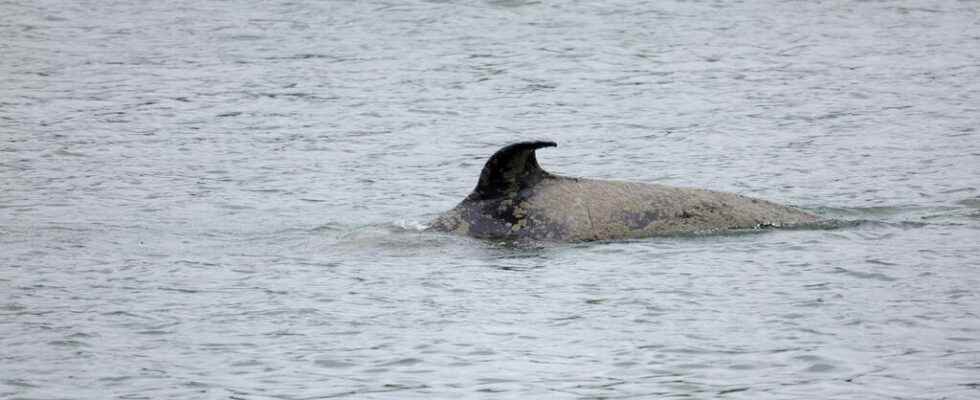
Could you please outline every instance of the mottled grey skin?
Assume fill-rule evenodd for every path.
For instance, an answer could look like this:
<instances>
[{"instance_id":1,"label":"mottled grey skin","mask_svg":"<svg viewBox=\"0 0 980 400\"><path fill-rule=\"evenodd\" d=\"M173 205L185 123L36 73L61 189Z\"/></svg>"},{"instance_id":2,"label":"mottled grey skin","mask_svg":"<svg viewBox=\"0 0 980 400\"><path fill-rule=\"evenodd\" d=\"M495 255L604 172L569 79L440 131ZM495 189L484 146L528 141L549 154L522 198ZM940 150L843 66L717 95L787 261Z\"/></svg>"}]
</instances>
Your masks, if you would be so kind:
<instances>
[{"instance_id":1,"label":"mottled grey skin","mask_svg":"<svg viewBox=\"0 0 980 400\"><path fill-rule=\"evenodd\" d=\"M707 233L722 230L794 225L818 221L817 217L801 210L735 194L698 189L618 181L606 181L556 176L542 170L536 161L535 149L556 146L555 142L522 142L503 147L489 159L473 192L458 205L433 221L430 229L481 238L504 239L525 239L559 241L581 241L635 238L686 233Z\"/></svg>"}]
</instances>

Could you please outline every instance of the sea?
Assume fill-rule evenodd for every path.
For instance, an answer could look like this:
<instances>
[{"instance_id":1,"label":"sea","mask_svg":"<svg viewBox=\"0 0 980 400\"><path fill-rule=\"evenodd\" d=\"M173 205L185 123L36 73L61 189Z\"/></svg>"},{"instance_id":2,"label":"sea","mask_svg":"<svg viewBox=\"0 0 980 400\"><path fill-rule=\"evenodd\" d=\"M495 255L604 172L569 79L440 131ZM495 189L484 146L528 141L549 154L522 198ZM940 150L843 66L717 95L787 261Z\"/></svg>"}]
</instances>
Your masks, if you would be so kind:
<instances>
[{"instance_id":1,"label":"sea","mask_svg":"<svg viewBox=\"0 0 980 400\"><path fill-rule=\"evenodd\" d=\"M285 1L0 0L0 399L957 399L980 399L980 5L975 0L789 1L635 0ZM470 193L487 158L503 145L524 140L554 140L559 146L537 152L543 169L566 176L645 182L732 192L799 207L838 223L818 228L772 229L599 242L514 244L425 231L430 221Z\"/></svg>"}]
</instances>

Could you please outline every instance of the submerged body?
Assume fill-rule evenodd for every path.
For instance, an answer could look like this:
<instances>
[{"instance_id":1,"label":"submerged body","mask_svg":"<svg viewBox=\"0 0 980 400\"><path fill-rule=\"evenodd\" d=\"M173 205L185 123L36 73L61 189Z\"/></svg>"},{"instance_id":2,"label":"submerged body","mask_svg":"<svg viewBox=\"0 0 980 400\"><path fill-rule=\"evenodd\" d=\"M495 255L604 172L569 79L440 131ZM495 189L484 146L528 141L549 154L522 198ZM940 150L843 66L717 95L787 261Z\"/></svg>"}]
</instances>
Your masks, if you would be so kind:
<instances>
[{"instance_id":1,"label":"submerged body","mask_svg":"<svg viewBox=\"0 0 980 400\"><path fill-rule=\"evenodd\" d=\"M461 203L435 220L430 229L481 238L579 241L636 238L685 233L701 233L721 230L794 225L818 221L815 215L793 208L736 194L689 188L681 188L662 185L563 177L547 173L538 166L534 153L537 148L555 146L554 142L524 142L505 147L492 156L485 166L476 189Z\"/></svg>"}]
</instances>

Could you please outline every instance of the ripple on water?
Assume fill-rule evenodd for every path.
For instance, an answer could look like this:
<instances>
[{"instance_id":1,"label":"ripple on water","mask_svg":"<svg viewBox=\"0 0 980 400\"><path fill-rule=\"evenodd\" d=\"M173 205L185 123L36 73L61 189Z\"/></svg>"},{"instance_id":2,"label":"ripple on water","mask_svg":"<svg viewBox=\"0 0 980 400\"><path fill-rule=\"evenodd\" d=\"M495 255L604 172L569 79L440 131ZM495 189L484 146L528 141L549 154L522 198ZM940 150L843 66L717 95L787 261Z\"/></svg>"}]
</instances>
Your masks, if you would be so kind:
<instances>
[{"instance_id":1,"label":"ripple on water","mask_svg":"<svg viewBox=\"0 0 980 400\"><path fill-rule=\"evenodd\" d=\"M809 354L805 354L792 357L793 361L794 360L807 366L801 371L811 373L825 373L839 370L840 363L829 360L821 356Z\"/></svg>"},{"instance_id":2,"label":"ripple on water","mask_svg":"<svg viewBox=\"0 0 980 400\"><path fill-rule=\"evenodd\" d=\"M326 368L335 369L345 369L352 368L358 366L358 364L351 362L334 359L324 358L314 360L315 365Z\"/></svg>"},{"instance_id":3,"label":"ripple on water","mask_svg":"<svg viewBox=\"0 0 980 400\"><path fill-rule=\"evenodd\" d=\"M857 271L840 267L835 267L833 271L834 273L838 273L862 279L867 279L881 281L886 282L890 282L898 280L898 279L890 276L883 273L877 272L865 272Z\"/></svg>"},{"instance_id":4,"label":"ripple on water","mask_svg":"<svg viewBox=\"0 0 980 400\"><path fill-rule=\"evenodd\" d=\"M423 360L417 358L413 358L409 357L410 358L403 358L379 363L375 366L384 367L410 366L412 366L423 362Z\"/></svg>"}]
</instances>

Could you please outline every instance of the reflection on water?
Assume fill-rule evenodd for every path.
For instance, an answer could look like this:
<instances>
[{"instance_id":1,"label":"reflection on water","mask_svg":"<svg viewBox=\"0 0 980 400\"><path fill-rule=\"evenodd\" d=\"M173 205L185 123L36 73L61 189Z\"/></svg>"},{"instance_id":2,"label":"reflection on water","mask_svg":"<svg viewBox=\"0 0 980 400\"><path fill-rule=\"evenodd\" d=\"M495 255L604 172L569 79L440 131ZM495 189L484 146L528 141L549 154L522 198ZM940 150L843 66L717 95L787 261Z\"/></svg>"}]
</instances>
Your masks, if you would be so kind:
<instances>
[{"instance_id":1,"label":"reflection on water","mask_svg":"<svg viewBox=\"0 0 980 400\"><path fill-rule=\"evenodd\" d=\"M615 2L344 2L112 4L14 1L0 5L0 74L0 348L0 397L7 398L552 398L976 398L980 328L978 210L980 72L976 5L878 2L793 3ZM829 221L810 227L590 243L498 243L424 232L427 222L462 199L474 187L484 160L502 144L527 139L554 139L561 147L538 155L543 167L561 175L643 181L735 192L813 210Z\"/></svg>"}]
</instances>

